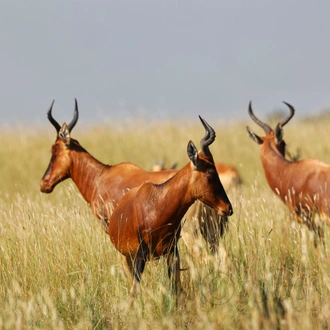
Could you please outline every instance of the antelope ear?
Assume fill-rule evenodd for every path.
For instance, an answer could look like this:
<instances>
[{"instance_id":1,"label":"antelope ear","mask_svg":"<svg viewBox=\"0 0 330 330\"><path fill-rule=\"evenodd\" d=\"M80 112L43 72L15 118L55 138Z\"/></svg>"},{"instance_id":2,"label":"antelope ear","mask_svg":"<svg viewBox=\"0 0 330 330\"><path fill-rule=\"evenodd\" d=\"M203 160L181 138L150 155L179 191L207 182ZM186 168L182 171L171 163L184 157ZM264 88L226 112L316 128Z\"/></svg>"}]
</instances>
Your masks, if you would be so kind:
<instances>
[{"instance_id":1,"label":"antelope ear","mask_svg":"<svg viewBox=\"0 0 330 330\"><path fill-rule=\"evenodd\" d=\"M63 123L63 124L59 131L59 136L64 143L64 144L68 146L70 143L71 138L70 137L70 131L68 125L65 123Z\"/></svg>"},{"instance_id":2,"label":"antelope ear","mask_svg":"<svg viewBox=\"0 0 330 330\"><path fill-rule=\"evenodd\" d=\"M248 126L246 127L249 137L258 144L262 144L263 142L263 141L259 136L252 132L250 128Z\"/></svg>"},{"instance_id":3,"label":"antelope ear","mask_svg":"<svg viewBox=\"0 0 330 330\"><path fill-rule=\"evenodd\" d=\"M281 142L283 138L284 132L281 124L279 123L278 123L275 130L276 144L282 143Z\"/></svg>"},{"instance_id":4,"label":"antelope ear","mask_svg":"<svg viewBox=\"0 0 330 330\"><path fill-rule=\"evenodd\" d=\"M192 141L189 141L187 148L187 153L189 158L193 164L195 168L197 167L198 157L198 151L196 147Z\"/></svg>"}]
</instances>

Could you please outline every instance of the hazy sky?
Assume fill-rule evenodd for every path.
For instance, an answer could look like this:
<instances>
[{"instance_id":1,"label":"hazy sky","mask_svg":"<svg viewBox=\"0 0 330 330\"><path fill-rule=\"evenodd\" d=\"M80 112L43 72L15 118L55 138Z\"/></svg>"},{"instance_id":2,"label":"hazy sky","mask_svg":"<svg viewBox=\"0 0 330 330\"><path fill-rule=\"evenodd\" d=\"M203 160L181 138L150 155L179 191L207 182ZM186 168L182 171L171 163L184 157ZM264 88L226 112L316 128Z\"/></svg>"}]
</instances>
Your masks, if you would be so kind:
<instances>
[{"instance_id":1,"label":"hazy sky","mask_svg":"<svg viewBox=\"0 0 330 330\"><path fill-rule=\"evenodd\" d=\"M247 117L248 101L253 100L255 112L263 118L284 100L296 107L297 115L317 112L330 106L330 2L325 0L263 1L259 0L225 1L216 0L184 1L161 0L139 1L58 0L54 1L0 0L0 125L17 121L28 121L48 124L46 113L51 102L55 98L54 116L60 123L71 120L74 106L74 97L78 99L81 121L101 121L117 117L150 115L155 118L195 117L198 113L206 118L233 119Z\"/></svg>"}]
</instances>

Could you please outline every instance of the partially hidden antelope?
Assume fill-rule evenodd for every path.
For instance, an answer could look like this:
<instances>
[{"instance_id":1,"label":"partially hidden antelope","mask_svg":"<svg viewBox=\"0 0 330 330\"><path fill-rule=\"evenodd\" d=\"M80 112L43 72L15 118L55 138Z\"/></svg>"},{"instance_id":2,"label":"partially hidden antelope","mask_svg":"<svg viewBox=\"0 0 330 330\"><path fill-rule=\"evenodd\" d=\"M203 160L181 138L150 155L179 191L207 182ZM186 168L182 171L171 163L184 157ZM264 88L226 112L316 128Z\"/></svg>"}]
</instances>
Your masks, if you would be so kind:
<instances>
[{"instance_id":1,"label":"partially hidden antelope","mask_svg":"<svg viewBox=\"0 0 330 330\"><path fill-rule=\"evenodd\" d=\"M163 160L159 162L158 160L154 160L154 165L153 163L152 171L157 172L167 170L166 166L165 165L166 162L164 158ZM170 170L173 170L177 168L178 163L176 162L169 167Z\"/></svg>"},{"instance_id":2,"label":"partially hidden antelope","mask_svg":"<svg viewBox=\"0 0 330 330\"><path fill-rule=\"evenodd\" d=\"M317 215L328 225L330 224L329 220L330 214L330 165L315 159L305 159L297 161L289 160L285 158L286 149L286 144L283 138L283 128L290 120L294 116L295 110L289 103L282 102L288 106L290 113L284 120L277 124L274 130L268 125L257 118L253 112L251 101L248 110L250 116L253 121L265 131L265 136L261 137L252 132L248 126L247 129L248 134L253 141L260 145L260 156L265 175L268 183L273 192L280 197L294 215L298 222L306 224L315 234L315 245L317 245L317 237L323 241L323 232L322 223L318 222L316 216Z\"/></svg>"},{"instance_id":3,"label":"partially hidden antelope","mask_svg":"<svg viewBox=\"0 0 330 330\"><path fill-rule=\"evenodd\" d=\"M198 238L200 234L209 247L212 254L222 263L221 266L224 271L226 268L227 260L227 254L221 242L221 240L228 229L228 215L220 215L212 208L198 200L188 209L188 210L184 217L184 224L182 232L182 239L194 258L205 259L205 250L203 244L196 244ZM226 192L235 194L240 186L242 181L238 171L235 166L217 162L215 165L219 178Z\"/></svg>"},{"instance_id":4,"label":"partially hidden antelope","mask_svg":"<svg viewBox=\"0 0 330 330\"><path fill-rule=\"evenodd\" d=\"M188 209L195 201L199 200L215 210L222 216L229 216L233 213L231 204L219 179L209 147L215 139L215 133L211 126L200 117L206 133L201 142L201 148L199 152L191 140L188 144L187 151L190 162L167 181L161 184L156 184L149 181L127 192L120 201L110 217L108 231L112 242L118 251L124 256L133 277L133 285L131 291L133 297L138 290L140 281L147 261L167 255L168 274L174 282L175 293L180 294L182 291L180 279L180 259L177 244L180 237L181 227L181 220Z\"/></svg>"},{"instance_id":5,"label":"partially hidden antelope","mask_svg":"<svg viewBox=\"0 0 330 330\"><path fill-rule=\"evenodd\" d=\"M242 180L239 172L236 166L229 164L217 162L216 161L215 166L218 174L225 190L230 190L238 187L242 184Z\"/></svg>"}]
</instances>

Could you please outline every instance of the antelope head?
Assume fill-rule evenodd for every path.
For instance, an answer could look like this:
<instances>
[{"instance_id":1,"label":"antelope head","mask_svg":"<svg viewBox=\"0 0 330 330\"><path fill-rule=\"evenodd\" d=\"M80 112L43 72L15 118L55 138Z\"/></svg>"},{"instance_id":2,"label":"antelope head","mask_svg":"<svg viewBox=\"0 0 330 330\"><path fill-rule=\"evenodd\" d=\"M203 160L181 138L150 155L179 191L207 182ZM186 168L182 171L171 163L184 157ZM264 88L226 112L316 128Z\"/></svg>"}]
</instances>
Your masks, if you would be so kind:
<instances>
[{"instance_id":1,"label":"antelope head","mask_svg":"<svg viewBox=\"0 0 330 330\"><path fill-rule=\"evenodd\" d=\"M295 111L293 107L289 104L285 102L282 103L286 104L289 108L291 113L284 120L277 124L277 125L274 131L270 126L263 122L254 115L252 108L252 103L250 100L248 111L251 118L255 123L263 129L266 135L263 138L257 135L247 126L247 131L250 138L258 144L262 145L267 141L272 145L274 145L277 151L284 157L285 157L286 148L286 144L282 137L284 133L283 128L290 120L293 116Z\"/></svg>"},{"instance_id":2,"label":"antelope head","mask_svg":"<svg viewBox=\"0 0 330 330\"><path fill-rule=\"evenodd\" d=\"M79 143L71 138L70 134L72 130L76 124L78 120L79 115L78 110L77 100L75 98L75 104L74 115L72 121L68 125L64 122L61 127L52 115L52 109L55 101L52 102L47 114L49 120L56 130L57 134L56 140L51 149L51 159L47 169L41 181L40 188L41 192L47 193L51 193L57 184L62 181L70 177L70 173L69 172L71 164L70 149L72 146L72 142Z\"/></svg>"},{"instance_id":3,"label":"antelope head","mask_svg":"<svg viewBox=\"0 0 330 330\"><path fill-rule=\"evenodd\" d=\"M209 145L212 144L216 136L215 132L211 126L203 119L199 116L200 119L205 129L205 136L201 139L200 144L201 150L198 151L193 142L189 141L187 148L187 153L194 171L195 181L192 185L192 189L194 189L196 197L201 201L212 208L213 208L221 215L232 215L233 213L232 207L230 202L220 180L214 164L214 161L211 153L209 149Z\"/></svg>"}]
</instances>

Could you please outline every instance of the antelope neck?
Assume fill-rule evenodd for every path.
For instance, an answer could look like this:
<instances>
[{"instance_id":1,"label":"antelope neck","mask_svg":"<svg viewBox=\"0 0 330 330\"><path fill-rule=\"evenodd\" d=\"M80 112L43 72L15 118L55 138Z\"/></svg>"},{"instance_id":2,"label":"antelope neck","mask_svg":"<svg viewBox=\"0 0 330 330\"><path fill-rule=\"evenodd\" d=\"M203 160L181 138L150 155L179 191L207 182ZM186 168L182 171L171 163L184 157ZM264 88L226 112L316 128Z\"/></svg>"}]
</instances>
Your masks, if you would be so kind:
<instances>
[{"instance_id":1,"label":"antelope neck","mask_svg":"<svg viewBox=\"0 0 330 330\"><path fill-rule=\"evenodd\" d=\"M108 166L102 163L86 152L80 152L72 151L71 155L72 159L72 164L70 170L70 176L75 183L85 200L89 203L91 203L96 191L100 185L99 179L102 173Z\"/></svg>"}]
</instances>

